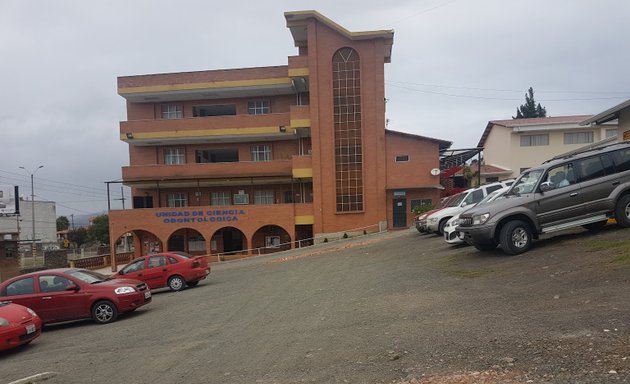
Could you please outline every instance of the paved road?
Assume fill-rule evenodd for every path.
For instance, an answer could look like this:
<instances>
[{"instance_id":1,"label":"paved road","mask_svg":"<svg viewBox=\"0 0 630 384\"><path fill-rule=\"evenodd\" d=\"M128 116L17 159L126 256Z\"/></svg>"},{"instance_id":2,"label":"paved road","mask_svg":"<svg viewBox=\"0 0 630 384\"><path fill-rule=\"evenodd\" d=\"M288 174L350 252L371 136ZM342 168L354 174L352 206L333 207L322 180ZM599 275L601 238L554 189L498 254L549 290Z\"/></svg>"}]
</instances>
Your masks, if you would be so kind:
<instances>
[{"instance_id":1,"label":"paved road","mask_svg":"<svg viewBox=\"0 0 630 384\"><path fill-rule=\"evenodd\" d=\"M468 247L451 248L435 235L420 235L413 230L395 232L342 243L214 266L210 279L195 288L180 292L156 291L153 303L109 325L97 326L88 321L47 327L42 337L26 347L0 355L0 384L43 372L59 373L45 383L395 383L411 382L450 383L498 382L601 383L630 381L630 242L630 231L612 227L598 234L576 231L540 241L529 254L508 258L499 251L482 253Z\"/></svg>"}]
</instances>

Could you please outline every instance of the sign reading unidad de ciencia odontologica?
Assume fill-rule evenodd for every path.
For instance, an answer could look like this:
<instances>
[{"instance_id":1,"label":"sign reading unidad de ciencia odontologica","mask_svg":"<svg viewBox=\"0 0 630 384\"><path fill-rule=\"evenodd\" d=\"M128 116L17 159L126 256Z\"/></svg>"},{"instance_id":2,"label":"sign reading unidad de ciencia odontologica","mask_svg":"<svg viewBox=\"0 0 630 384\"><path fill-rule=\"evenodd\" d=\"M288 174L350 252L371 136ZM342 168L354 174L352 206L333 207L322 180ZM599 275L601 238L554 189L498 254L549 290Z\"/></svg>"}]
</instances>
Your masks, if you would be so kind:
<instances>
[{"instance_id":1,"label":"sign reading unidad de ciencia odontologica","mask_svg":"<svg viewBox=\"0 0 630 384\"><path fill-rule=\"evenodd\" d=\"M161 219L163 223L199 223L230 222L238 221L246 214L245 210L239 209L231 209L229 210L203 210L156 212L155 215L157 218Z\"/></svg>"}]
</instances>

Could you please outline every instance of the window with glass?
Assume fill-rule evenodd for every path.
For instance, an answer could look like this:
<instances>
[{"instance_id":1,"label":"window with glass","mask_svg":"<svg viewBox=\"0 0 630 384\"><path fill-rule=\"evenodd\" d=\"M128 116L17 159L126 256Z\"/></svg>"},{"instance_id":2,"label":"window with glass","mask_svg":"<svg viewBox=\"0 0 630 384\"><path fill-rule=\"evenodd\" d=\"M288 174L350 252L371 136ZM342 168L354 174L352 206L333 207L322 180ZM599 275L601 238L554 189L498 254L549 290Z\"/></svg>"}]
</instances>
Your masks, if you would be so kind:
<instances>
[{"instance_id":1,"label":"window with glass","mask_svg":"<svg viewBox=\"0 0 630 384\"><path fill-rule=\"evenodd\" d=\"M333 114L334 130L335 166L336 196L336 212L354 212L363 210L363 182L362 149L361 91L360 80L360 59L357 52L351 48L345 47L335 53L332 60Z\"/></svg>"},{"instance_id":2,"label":"window with glass","mask_svg":"<svg viewBox=\"0 0 630 384\"><path fill-rule=\"evenodd\" d=\"M540 134L538 135L522 135L520 138L520 147L539 146L544 146L549 145L549 134Z\"/></svg>"},{"instance_id":3,"label":"window with glass","mask_svg":"<svg viewBox=\"0 0 630 384\"><path fill-rule=\"evenodd\" d=\"M184 193L171 193L167 195L167 206L170 207L184 207L188 206L187 199L187 195Z\"/></svg>"},{"instance_id":4,"label":"window with glass","mask_svg":"<svg viewBox=\"0 0 630 384\"><path fill-rule=\"evenodd\" d=\"M21 279L17 280L6 287L6 296L20 295L33 294L34 292L34 281L33 277L28 277ZM2 293L5 295L5 292Z\"/></svg>"},{"instance_id":5,"label":"window with glass","mask_svg":"<svg viewBox=\"0 0 630 384\"><path fill-rule=\"evenodd\" d=\"M165 164L172 165L185 164L185 153L184 148L166 148L164 151Z\"/></svg>"},{"instance_id":6,"label":"window with glass","mask_svg":"<svg viewBox=\"0 0 630 384\"><path fill-rule=\"evenodd\" d=\"M588 131L586 132L576 132L564 133L564 144L583 144L592 143L594 139L593 138L593 131Z\"/></svg>"},{"instance_id":7,"label":"window with glass","mask_svg":"<svg viewBox=\"0 0 630 384\"><path fill-rule=\"evenodd\" d=\"M238 149L220 149L198 150L196 152L196 163L212 163L235 162L239 162L239 154Z\"/></svg>"},{"instance_id":8,"label":"window with glass","mask_svg":"<svg viewBox=\"0 0 630 384\"><path fill-rule=\"evenodd\" d=\"M193 106L192 111L193 113L193 117L202 117L219 116L223 116L236 115L236 104L216 104L218 105L213 105Z\"/></svg>"},{"instance_id":9,"label":"window with glass","mask_svg":"<svg viewBox=\"0 0 630 384\"><path fill-rule=\"evenodd\" d=\"M219 192L212 192L211 195L211 205L218 206L224 206L231 205L230 196L230 192L221 191Z\"/></svg>"},{"instance_id":10,"label":"window with glass","mask_svg":"<svg viewBox=\"0 0 630 384\"><path fill-rule=\"evenodd\" d=\"M618 134L618 133L617 129L606 129L605 134L606 138L616 137Z\"/></svg>"},{"instance_id":11,"label":"window with glass","mask_svg":"<svg viewBox=\"0 0 630 384\"><path fill-rule=\"evenodd\" d=\"M259 162L272 161L272 153L270 145L255 145L251 147L251 155L252 161Z\"/></svg>"},{"instance_id":12,"label":"window with glass","mask_svg":"<svg viewBox=\"0 0 630 384\"><path fill-rule=\"evenodd\" d=\"M252 101L248 101L248 113L251 115L256 115L269 114L270 112L270 105L269 100L250 100Z\"/></svg>"},{"instance_id":13,"label":"window with glass","mask_svg":"<svg viewBox=\"0 0 630 384\"><path fill-rule=\"evenodd\" d=\"M273 204L274 202L274 192L271 190L260 190L254 192L254 204L260 204L258 205L269 204Z\"/></svg>"},{"instance_id":14,"label":"window with glass","mask_svg":"<svg viewBox=\"0 0 630 384\"><path fill-rule=\"evenodd\" d=\"M184 116L183 115L182 105L172 104L165 104L161 105L161 113L162 119L180 119Z\"/></svg>"},{"instance_id":15,"label":"window with glass","mask_svg":"<svg viewBox=\"0 0 630 384\"><path fill-rule=\"evenodd\" d=\"M409 160L409 155L399 155L395 156L395 162L408 162Z\"/></svg>"}]
</instances>

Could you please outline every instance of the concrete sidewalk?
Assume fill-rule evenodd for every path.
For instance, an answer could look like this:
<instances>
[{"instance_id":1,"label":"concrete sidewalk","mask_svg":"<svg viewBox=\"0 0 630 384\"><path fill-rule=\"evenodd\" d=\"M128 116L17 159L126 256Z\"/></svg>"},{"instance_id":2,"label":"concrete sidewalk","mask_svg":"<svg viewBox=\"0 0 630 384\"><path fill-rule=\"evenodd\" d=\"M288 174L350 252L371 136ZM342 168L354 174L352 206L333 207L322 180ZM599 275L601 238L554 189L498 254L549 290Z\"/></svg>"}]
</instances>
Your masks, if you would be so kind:
<instances>
[{"instance_id":1,"label":"concrete sidewalk","mask_svg":"<svg viewBox=\"0 0 630 384\"><path fill-rule=\"evenodd\" d=\"M216 270L228 269L239 266L246 266L270 262L280 262L348 248L363 245L370 244L374 242L393 238L404 235L410 231L415 231L415 228L401 230L387 231L328 242L301 248L296 248L284 251L275 252L270 254L258 255L232 260L210 263L211 269ZM110 266L93 270L105 275L110 275L115 274ZM118 264L118 272L127 264Z\"/></svg>"}]
</instances>

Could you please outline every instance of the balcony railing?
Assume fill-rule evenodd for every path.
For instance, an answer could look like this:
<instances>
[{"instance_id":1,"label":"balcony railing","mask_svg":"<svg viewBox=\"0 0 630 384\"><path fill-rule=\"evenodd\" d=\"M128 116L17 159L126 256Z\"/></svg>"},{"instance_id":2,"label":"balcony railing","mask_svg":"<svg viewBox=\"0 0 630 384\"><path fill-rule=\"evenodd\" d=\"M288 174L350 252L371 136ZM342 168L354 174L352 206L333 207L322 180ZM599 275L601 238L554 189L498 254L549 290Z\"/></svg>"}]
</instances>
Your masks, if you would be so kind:
<instances>
[{"instance_id":1,"label":"balcony railing","mask_svg":"<svg viewBox=\"0 0 630 384\"><path fill-rule=\"evenodd\" d=\"M201 163L174 165L168 165L160 164L127 166L122 168L122 175L125 182L153 180L211 179L217 179L235 177L255 177L292 176L293 160L275 160L266 162L241 162L219 163Z\"/></svg>"}]
</instances>

